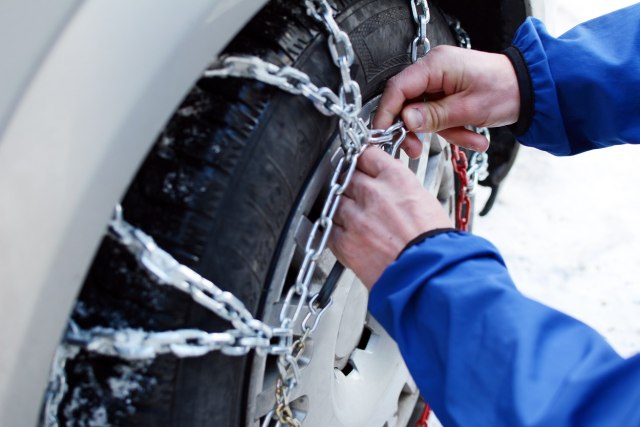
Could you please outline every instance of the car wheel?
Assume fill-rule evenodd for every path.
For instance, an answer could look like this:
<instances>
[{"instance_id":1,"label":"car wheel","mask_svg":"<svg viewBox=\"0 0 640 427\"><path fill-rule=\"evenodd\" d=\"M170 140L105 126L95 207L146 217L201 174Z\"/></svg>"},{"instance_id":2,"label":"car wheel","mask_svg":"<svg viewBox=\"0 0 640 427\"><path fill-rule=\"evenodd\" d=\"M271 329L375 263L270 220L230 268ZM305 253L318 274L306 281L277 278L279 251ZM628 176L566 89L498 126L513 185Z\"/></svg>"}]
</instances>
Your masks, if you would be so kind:
<instances>
[{"instance_id":1,"label":"car wheel","mask_svg":"<svg viewBox=\"0 0 640 427\"><path fill-rule=\"evenodd\" d=\"M277 327L278 315L293 275L299 269L304 243L326 194L327 180L341 154L336 118L321 116L309 101L250 79L203 78L198 81L166 126L130 186L122 202L125 219L154 238L157 244L182 263L241 299L251 313ZM189 359L166 355L134 362L81 350L63 366L67 388L53 414L63 425L203 425L230 426L263 424L274 407L277 370L275 357L252 354L236 358L215 352ZM404 426L411 418L419 394L393 342L367 311L367 292L348 269L341 271L330 251L324 251L313 278L312 291L318 290L328 281L336 282L332 306L326 310L303 355L300 384L290 397L294 415L308 426ZM82 288L71 318L78 327L140 328L150 332L194 328L210 332L226 330L229 325L179 291L157 284L126 249L110 238L105 238ZM409 48L416 32L409 4L406 0L358 0L337 2L336 20L352 41L356 56L352 71L365 99L364 118L370 118L386 80L411 63ZM325 33L298 2L278 0L270 2L227 47L226 54L251 54L281 66L290 65L308 74L315 83L337 91L341 78L328 53ZM455 189L449 146L438 137L428 134L422 159L406 162L452 213ZM448 27L438 10L432 8L428 34L431 44L455 44Z\"/></svg>"}]
</instances>

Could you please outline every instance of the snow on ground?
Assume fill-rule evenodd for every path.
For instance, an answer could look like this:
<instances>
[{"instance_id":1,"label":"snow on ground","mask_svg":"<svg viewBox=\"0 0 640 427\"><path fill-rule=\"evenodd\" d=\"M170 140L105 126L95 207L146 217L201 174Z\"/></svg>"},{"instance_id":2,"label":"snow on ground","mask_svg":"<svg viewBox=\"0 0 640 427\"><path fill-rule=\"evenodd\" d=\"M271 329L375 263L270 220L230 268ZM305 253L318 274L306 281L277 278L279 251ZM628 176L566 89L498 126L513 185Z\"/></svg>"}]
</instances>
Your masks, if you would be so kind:
<instances>
[{"instance_id":1,"label":"snow on ground","mask_svg":"<svg viewBox=\"0 0 640 427\"><path fill-rule=\"evenodd\" d=\"M618 352L626 356L640 351L640 232L637 222L640 217L640 192L637 184L640 180L640 146L620 146L590 152L569 158L558 158L534 149L522 147L514 168L504 184L493 211L486 217L476 219L475 232L489 239L501 250L517 286L528 296L565 312L589 324L605 336ZM635 2L625 1L546 0L534 2L534 13L544 20L552 33L559 34L579 22ZM488 196L485 192L479 194L480 203Z\"/></svg>"},{"instance_id":2,"label":"snow on ground","mask_svg":"<svg viewBox=\"0 0 640 427\"><path fill-rule=\"evenodd\" d=\"M579 318L605 335L618 351L626 355L640 351L640 284L638 254L640 247L640 231L636 221L640 207L640 195L637 190L637 183L640 179L640 147L622 146L585 154L570 158L556 158L534 149L523 148L490 216L476 220L475 232L488 238L502 251L517 286L527 295Z\"/></svg>"}]
</instances>

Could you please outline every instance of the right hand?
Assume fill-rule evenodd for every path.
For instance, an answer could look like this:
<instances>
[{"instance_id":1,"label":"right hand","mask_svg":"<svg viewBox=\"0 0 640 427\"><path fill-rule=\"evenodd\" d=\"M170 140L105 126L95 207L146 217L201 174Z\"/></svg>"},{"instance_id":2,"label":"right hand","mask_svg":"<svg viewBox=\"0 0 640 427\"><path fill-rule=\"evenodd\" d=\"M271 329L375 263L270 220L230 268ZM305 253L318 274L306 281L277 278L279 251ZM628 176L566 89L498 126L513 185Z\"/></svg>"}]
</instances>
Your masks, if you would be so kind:
<instances>
[{"instance_id":1,"label":"right hand","mask_svg":"<svg viewBox=\"0 0 640 427\"><path fill-rule=\"evenodd\" d=\"M350 183L344 193L334 219L334 224L328 245L342 264L353 270L367 288L371 288L390 264L394 261L405 246L413 239L422 233L440 228L452 228L451 221L438 200L424 188L413 173L398 160L393 158L382 150L374 147L369 147L361 155Z\"/></svg>"},{"instance_id":2,"label":"right hand","mask_svg":"<svg viewBox=\"0 0 640 427\"><path fill-rule=\"evenodd\" d=\"M417 62L389 80L384 91L373 122L374 128L387 129L400 114L407 128L410 132L436 132L451 143L477 151L486 151L489 142L483 136L465 129L465 124L480 127L495 127L515 123L519 117L520 95L516 74L510 61L505 55L488 53L449 46L437 46ZM418 138L411 134L403 146L410 156L420 153L421 147ZM421 99L426 96L426 102Z\"/></svg>"}]
</instances>

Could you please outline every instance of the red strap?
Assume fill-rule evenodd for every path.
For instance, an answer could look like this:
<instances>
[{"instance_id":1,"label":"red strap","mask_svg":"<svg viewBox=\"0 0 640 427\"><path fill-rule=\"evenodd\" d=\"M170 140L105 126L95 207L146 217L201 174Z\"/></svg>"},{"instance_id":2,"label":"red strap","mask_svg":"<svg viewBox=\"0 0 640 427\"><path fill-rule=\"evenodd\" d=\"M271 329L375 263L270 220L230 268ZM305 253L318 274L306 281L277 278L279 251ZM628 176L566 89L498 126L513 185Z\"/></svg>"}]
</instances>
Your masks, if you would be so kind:
<instances>
[{"instance_id":1,"label":"red strap","mask_svg":"<svg viewBox=\"0 0 640 427\"><path fill-rule=\"evenodd\" d=\"M428 427L428 420L431 410L430 406L425 401L425 406L423 410L422 414L416 425L416 427Z\"/></svg>"},{"instance_id":2,"label":"red strap","mask_svg":"<svg viewBox=\"0 0 640 427\"><path fill-rule=\"evenodd\" d=\"M471 200L468 194L468 179L467 175L468 163L465 153L456 146L451 144L452 160L455 175L457 176L458 188L456 188L456 194L457 192L455 211L456 221L456 228L462 231L468 231L469 224L471 213Z\"/></svg>"}]
</instances>

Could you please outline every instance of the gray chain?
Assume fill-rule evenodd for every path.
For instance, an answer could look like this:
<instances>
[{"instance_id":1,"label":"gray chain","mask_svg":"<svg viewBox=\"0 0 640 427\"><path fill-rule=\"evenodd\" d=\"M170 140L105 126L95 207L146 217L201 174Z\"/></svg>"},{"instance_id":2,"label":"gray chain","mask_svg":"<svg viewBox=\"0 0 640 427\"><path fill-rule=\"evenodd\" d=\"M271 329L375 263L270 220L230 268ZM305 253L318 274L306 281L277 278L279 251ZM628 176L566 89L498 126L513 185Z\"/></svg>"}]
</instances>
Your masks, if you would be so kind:
<instances>
[{"instance_id":1,"label":"gray chain","mask_svg":"<svg viewBox=\"0 0 640 427\"><path fill-rule=\"evenodd\" d=\"M231 293L222 290L210 281L204 278L191 269L181 264L168 253L158 246L151 237L123 220L121 207L117 205L114 216L109 225L110 236L116 240L131 253L145 270L161 285L168 285L189 295L195 301L221 318L230 322L236 330L248 337L272 338L273 332L271 327L259 320L254 318L241 301Z\"/></svg>"},{"instance_id":2,"label":"gray chain","mask_svg":"<svg viewBox=\"0 0 640 427\"><path fill-rule=\"evenodd\" d=\"M489 176L488 167L488 156L486 152L481 153L479 152L474 152L471 156L468 164L467 175L468 180L467 189L467 194L472 195L474 194L479 181L485 179ZM490 143L490 134L487 127L473 129L478 133L484 135Z\"/></svg>"},{"instance_id":3,"label":"gray chain","mask_svg":"<svg viewBox=\"0 0 640 427\"><path fill-rule=\"evenodd\" d=\"M430 11L426 0L410 0L412 15L417 27L417 34L411 45L411 60L413 64L420 58L424 56L429 52L431 47L430 42L427 37L427 25L430 20Z\"/></svg>"},{"instance_id":4,"label":"gray chain","mask_svg":"<svg viewBox=\"0 0 640 427\"><path fill-rule=\"evenodd\" d=\"M72 322L65 336L67 344L78 346L88 351L102 355L116 357L127 360L140 360L151 359L162 354L172 354L180 358L193 357L198 357L213 351L219 351L227 355L235 356L247 354L252 348L258 352L273 354L279 352L271 344L270 339L262 337L248 336L237 330L231 330L220 333L209 333L195 329L184 329L172 331L150 332L139 329L127 328L118 329L99 327L83 330Z\"/></svg>"},{"instance_id":5,"label":"gray chain","mask_svg":"<svg viewBox=\"0 0 640 427\"><path fill-rule=\"evenodd\" d=\"M302 336L292 344L293 354L281 355L278 360L279 377L276 386L276 407L265 419L263 426L268 426L272 419L277 419L277 424L298 427L302 424L294 417L290 404L291 393L299 382L299 358L304 352L306 340L315 330L329 305L320 310L314 305L316 295L307 301L311 280L321 253L325 250L333 224L333 220L343 193L349 184L357 164L357 158L367 146L370 134L363 119L359 117L362 105L361 91L357 82L351 79L351 68L354 58L353 47L347 34L340 29L334 18L333 11L325 0L306 0L307 13L319 22L324 25L329 35L328 40L329 49L333 62L340 69L341 83L339 91L339 98L341 109L345 114L340 116L339 124L342 147L344 153L333 173L330 183L330 189L319 218L315 221L305 247L305 255L297 276L295 284L289 290L280 314L281 328L291 328L305 303L309 306L309 313L302 322ZM294 296L298 297L298 304L292 303Z\"/></svg>"},{"instance_id":6,"label":"gray chain","mask_svg":"<svg viewBox=\"0 0 640 427\"><path fill-rule=\"evenodd\" d=\"M233 77L253 79L276 87L293 95L300 95L310 100L321 113L328 116L335 115L347 121L351 115L346 111L338 96L330 89L326 87L319 88L311 82L310 77L298 69L288 66L281 67L267 62L256 56L228 56L222 59L217 68L204 71L204 77L221 78Z\"/></svg>"},{"instance_id":7,"label":"gray chain","mask_svg":"<svg viewBox=\"0 0 640 427\"><path fill-rule=\"evenodd\" d=\"M318 22L324 25L329 35L328 42L330 54L335 65L339 68L342 82L339 92L340 100L343 106L347 108L352 118L344 120L346 122L354 122L358 121L357 117L360 112L362 104L361 92L358 83L351 78L351 67L355 56L352 44L347 33L341 30L334 18L334 13L326 0L305 0L305 4L307 8L307 13ZM358 135L358 138L364 138L364 132ZM363 144L367 139L360 139ZM346 123L351 125L356 123Z\"/></svg>"},{"instance_id":8,"label":"gray chain","mask_svg":"<svg viewBox=\"0 0 640 427\"><path fill-rule=\"evenodd\" d=\"M470 38L468 34L461 26L460 21L454 18L448 17L449 23L450 28L454 34L457 40L458 46L464 48L471 49L471 42Z\"/></svg>"}]
</instances>

